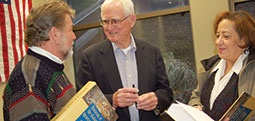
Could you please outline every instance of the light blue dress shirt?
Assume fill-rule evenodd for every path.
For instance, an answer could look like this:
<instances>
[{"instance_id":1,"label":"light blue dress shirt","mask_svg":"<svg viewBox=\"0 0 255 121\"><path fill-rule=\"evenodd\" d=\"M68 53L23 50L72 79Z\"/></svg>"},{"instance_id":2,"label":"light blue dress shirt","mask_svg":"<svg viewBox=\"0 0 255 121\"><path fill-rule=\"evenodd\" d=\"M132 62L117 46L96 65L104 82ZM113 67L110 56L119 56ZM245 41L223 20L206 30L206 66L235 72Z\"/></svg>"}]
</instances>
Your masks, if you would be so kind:
<instances>
[{"instance_id":1,"label":"light blue dress shirt","mask_svg":"<svg viewBox=\"0 0 255 121\"><path fill-rule=\"evenodd\" d=\"M133 85L137 88L138 88L138 80L137 65L135 52L136 50L136 45L134 39L132 35L130 35L131 37L131 41L130 45L126 48L124 49L120 49L116 44L112 42L114 53L119 71L123 87L126 88L132 88L132 84ZM129 112L131 120L132 121L139 121L139 112L136 107L135 104L131 106L129 106Z\"/></svg>"}]
</instances>

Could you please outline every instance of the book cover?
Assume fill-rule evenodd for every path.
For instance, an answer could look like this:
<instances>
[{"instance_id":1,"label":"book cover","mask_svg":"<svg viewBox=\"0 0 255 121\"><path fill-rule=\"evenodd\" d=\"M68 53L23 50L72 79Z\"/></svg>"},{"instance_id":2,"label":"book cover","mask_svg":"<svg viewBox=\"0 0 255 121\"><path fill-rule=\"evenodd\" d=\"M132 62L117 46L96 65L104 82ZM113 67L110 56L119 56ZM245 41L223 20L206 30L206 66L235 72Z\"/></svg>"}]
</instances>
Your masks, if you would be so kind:
<instances>
[{"instance_id":1,"label":"book cover","mask_svg":"<svg viewBox=\"0 0 255 121\"><path fill-rule=\"evenodd\" d=\"M254 116L255 106L255 98L248 94L249 93L243 92L238 98L226 112L222 117L220 120L221 121L222 121L227 117L231 118L230 119L230 121L246 121L253 116Z\"/></svg>"},{"instance_id":2,"label":"book cover","mask_svg":"<svg viewBox=\"0 0 255 121\"><path fill-rule=\"evenodd\" d=\"M111 105L106 98L100 89L96 84L95 82L91 81L89 81L81 90L74 95L71 99L60 111L51 121L115 121L118 117L114 110L113 110Z\"/></svg>"}]
</instances>

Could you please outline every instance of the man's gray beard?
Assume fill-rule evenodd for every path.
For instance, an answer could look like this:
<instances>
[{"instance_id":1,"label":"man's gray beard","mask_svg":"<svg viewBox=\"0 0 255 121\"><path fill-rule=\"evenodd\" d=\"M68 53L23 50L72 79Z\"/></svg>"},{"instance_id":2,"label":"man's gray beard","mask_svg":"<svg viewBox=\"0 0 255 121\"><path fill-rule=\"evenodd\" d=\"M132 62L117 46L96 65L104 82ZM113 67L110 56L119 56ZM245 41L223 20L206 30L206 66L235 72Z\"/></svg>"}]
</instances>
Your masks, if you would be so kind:
<instances>
[{"instance_id":1,"label":"man's gray beard","mask_svg":"<svg viewBox=\"0 0 255 121\"><path fill-rule=\"evenodd\" d=\"M71 47L66 54L64 56L64 60L66 60L68 58L73 55L73 49Z\"/></svg>"}]
</instances>

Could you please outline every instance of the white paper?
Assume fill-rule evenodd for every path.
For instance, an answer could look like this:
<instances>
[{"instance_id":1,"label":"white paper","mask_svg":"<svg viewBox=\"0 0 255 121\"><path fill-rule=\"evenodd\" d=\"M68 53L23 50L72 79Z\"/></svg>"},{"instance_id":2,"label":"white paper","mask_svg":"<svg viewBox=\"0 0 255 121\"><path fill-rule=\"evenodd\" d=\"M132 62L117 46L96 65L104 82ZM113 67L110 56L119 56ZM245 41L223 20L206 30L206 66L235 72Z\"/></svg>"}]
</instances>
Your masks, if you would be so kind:
<instances>
[{"instance_id":1,"label":"white paper","mask_svg":"<svg viewBox=\"0 0 255 121\"><path fill-rule=\"evenodd\" d=\"M167 111L167 112L174 120L179 121L215 121L205 113L202 111L198 110L198 109L182 103L177 101L177 103L173 103L169 108Z\"/></svg>"}]
</instances>

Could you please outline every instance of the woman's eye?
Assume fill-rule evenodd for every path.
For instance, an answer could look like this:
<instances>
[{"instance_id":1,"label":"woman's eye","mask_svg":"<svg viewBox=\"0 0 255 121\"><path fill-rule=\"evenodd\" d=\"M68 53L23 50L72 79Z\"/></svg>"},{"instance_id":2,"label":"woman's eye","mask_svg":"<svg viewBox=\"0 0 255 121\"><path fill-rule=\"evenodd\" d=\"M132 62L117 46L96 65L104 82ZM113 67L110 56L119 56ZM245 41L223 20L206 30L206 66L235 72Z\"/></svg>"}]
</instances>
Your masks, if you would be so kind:
<instances>
[{"instance_id":1,"label":"woman's eye","mask_svg":"<svg viewBox=\"0 0 255 121\"><path fill-rule=\"evenodd\" d=\"M227 35L225 35L225 36L223 37L227 39L231 37Z\"/></svg>"}]
</instances>

